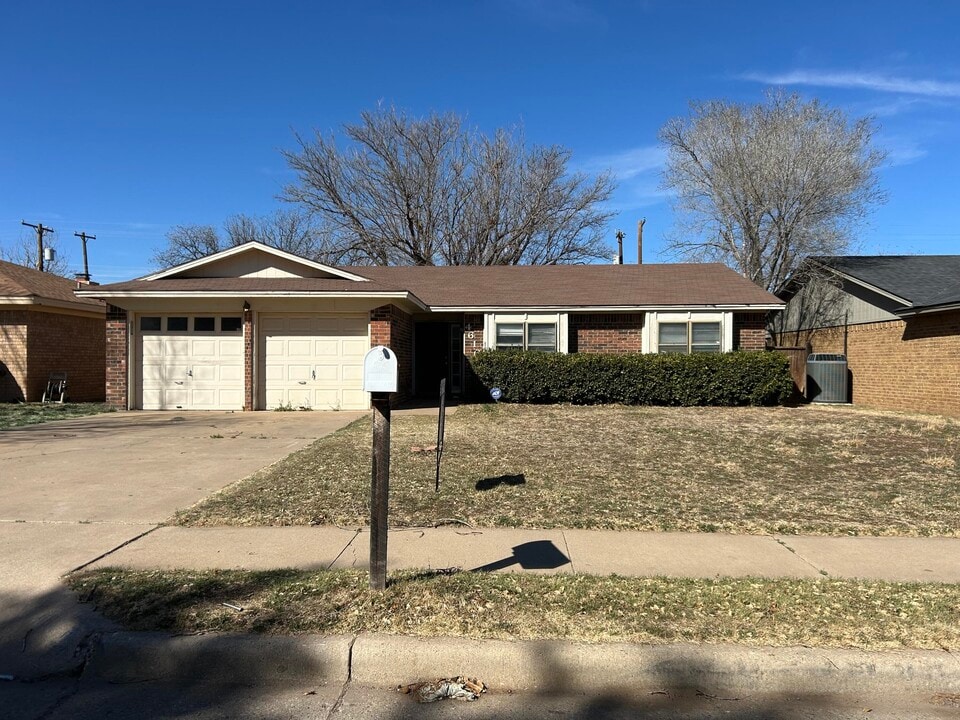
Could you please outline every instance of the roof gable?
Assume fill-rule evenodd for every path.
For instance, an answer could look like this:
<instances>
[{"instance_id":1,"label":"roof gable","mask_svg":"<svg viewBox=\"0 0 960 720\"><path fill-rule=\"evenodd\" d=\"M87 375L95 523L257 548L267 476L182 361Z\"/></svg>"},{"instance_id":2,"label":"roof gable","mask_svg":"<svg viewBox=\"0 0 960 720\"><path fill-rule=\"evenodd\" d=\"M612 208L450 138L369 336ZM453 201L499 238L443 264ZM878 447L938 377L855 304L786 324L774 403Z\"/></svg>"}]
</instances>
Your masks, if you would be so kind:
<instances>
[{"instance_id":1,"label":"roof gable","mask_svg":"<svg viewBox=\"0 0 960 720\"><path fill-rule=\"evenodd\" d=\"M142 278L145 282L163 279L206 278L313 278L342 279L364 283L367 279L347 271L310 260L258 242L249 242L162 271Z\"/></svg>"},{"instance_id":2,"label":"roof gable","mask_svg":"<svg viewBox=\"0 0 960 720\"><path fill-rule=\"evenodd\" d=\"M845 277L849 278L881 293L904 301L905 307L916 308L960 302L960 255L936 255L892 256L833 256L813 258L816 262Z\"/></svg>"}]
</instances>

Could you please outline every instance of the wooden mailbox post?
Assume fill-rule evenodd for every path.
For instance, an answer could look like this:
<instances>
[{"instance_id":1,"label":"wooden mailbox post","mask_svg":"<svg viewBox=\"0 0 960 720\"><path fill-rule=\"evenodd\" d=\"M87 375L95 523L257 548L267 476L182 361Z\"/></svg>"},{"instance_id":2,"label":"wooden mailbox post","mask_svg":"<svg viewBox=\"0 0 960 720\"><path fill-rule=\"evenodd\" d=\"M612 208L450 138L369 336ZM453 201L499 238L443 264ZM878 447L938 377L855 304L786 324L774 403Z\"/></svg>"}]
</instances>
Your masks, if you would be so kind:
<instances>
[{"instance_id":1,"label":"wooden mailbox post","mask_svg":"<svg viewBox=\"0 0 960 720\"><path fill-rule=\"evenodd\" d=\"M384 590L386 586L387 556L387 536L390 448L390 394L397 391L398 369L395 353L385 346L376 346L367 353L364 360L363 389L370 393L373 412L373 432L371 486L370 563L370 588L376 590Z\"/></svg>"}]
</instances>

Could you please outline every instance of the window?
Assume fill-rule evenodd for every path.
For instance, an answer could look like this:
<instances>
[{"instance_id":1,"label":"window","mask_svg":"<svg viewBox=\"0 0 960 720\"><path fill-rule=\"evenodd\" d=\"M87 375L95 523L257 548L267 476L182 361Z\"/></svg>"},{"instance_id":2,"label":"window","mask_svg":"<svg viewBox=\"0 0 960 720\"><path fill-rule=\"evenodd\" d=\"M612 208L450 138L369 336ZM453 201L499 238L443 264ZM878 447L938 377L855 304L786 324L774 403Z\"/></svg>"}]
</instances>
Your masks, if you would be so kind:
<instances>
[{"instance_id":1,"label":"window","mask_svg":"<svg viewBox=\"0 0 960 720\"><path fill-rule=\"evenodd\" d=\"M226 332L239 332L242 327L242 321L241 317L221 317L221 331Z\"/></svg>"},{"instance_id":2,"label":"window","mask_svg":"<svg viewBox=\"0 0 960 720\"><path fill-rule=\"evenodd\" d=\"M557 323L496 323L496 349L511 349L553 352L557 352Z\"/></svg>"},{"instance_id":3,"label":"window","mask_svg":"<svg viewBox=\"0 0 960 720\"><path fill-rule=\"evenodd\" d=\"M161 318L152 316L142 316L140 319L140 331L160 331L161 327Z\"/></svg>"},{"instance_id":4,"label":"window","mask_svg":"<svg viewBox=\"0 0 960 720\"><path fill-rule=\"evenodd\" d=\"M705 352L718 353L721 349L721 324L717 322L687 322L683 323L661 322L658 326L658 352L663 353L678 353Z\"/></svg>"},{"instance_id":5,"label":"window","mask_svg":"<svg viewBox=\"0 0 960 720\"><path fill-rule=\"evenodd\" d=\"M199 332L211 332L215 331L215 317L194 317L194 331Z\"/></svg>"},{"instance_id":6,"label":"window","mask_svg":"<svg viewBox=\"0 0 960 720\"><path fill-rule=\"evenodd\" d=\"M188 325L188 317L173 316L167 318L167 326L166 328L168 332L172 331L176 332L183 331L187 331Z\"/></svg>"}]
</instances>

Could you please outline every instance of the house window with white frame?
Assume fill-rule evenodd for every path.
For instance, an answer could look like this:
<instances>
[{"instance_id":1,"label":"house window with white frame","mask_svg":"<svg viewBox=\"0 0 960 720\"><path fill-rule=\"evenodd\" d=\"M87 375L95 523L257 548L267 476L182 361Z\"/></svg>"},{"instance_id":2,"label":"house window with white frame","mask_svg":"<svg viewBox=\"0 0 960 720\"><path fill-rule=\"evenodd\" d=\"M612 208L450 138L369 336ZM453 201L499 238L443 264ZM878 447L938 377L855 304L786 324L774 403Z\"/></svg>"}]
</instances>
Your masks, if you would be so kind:
<instances>
[{"instance_id":1,"label":"house window with white frame","mask_svg":"<svg viewBox=\"0 0 960 720\"><path fill-rule=\"evenodd\" d=\"M532 313L488 313L485 319L485 333L484 347L501 350L522 350L544 352L567 353L567 317L565 313Z\"/></svg>"},{"instance_id":2,"label":"house window with white frame","mask_svg":"<svg viewBox=\"0 0 960 720\"><path fill-rule=\"evenodd\" d=\"M685 322L659 322L658 327L658 352L662 354L676 353L685 354L702 352L711 353L720 353L722 346L721 322L708 322L689 320Z\"/></svg>"}]
</instances>

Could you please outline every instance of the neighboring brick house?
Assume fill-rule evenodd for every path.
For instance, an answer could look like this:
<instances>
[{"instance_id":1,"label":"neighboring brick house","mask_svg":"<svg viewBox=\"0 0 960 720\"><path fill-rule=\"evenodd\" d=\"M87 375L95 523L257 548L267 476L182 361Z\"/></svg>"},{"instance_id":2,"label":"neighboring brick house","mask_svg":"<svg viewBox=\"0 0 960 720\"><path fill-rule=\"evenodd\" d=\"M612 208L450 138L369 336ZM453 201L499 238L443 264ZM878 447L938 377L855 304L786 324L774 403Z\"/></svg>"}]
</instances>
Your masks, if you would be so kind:
<instances>
[{"instance_id":1,"label":"neighboring brick house","mask_svg":"<svg viewBox=\"0 0 960 720\"><path fill-rule=\"evenodd\" d=\"M104 374L105 352L104 303L93 299L77 298L73 292L77 285L75 281L0 260L0 402L35 402L41 400L51 372L67 372L67 399L73 401L103 401L105 396Z\"/></svg>"},{"instance_id":2,"label":"neighboring brick house","mask_svg":"<svg viewBox=\"0 0 960 720\"><path fill-rule=\"evenodd\" d=\"M469 357L484 348L519 348L563 352L691 352L765 348L766 315L784 304L723 265L714 264L449 267L331 267L253 242L140 279L82 290L81 296L107 300L107 398L116 407L144 409L269 409L282 406L324 409L361 409L369 406L369 395L362 390L362 360L371 345L386 344L397 353L400 371L398 399L436 395L441 377L455 396L470 390Z\"/></svg>"},{"instance_id":3,"label":"neighboring brick house","mask_svg":"<svg viewBox=\"0 0 960 720\"><path fill-rule=\"evenodd\" d=\"M778 339L782 345L807 345L811 352L846 354L850 372L853 404L876 408L960 416L960 255L942 256L842 256L811 258L808 262L819 271L812 275L824 280L788 286L779 296L788 301L782 320L783 327Z\"/></svg>"}]
</instances>

